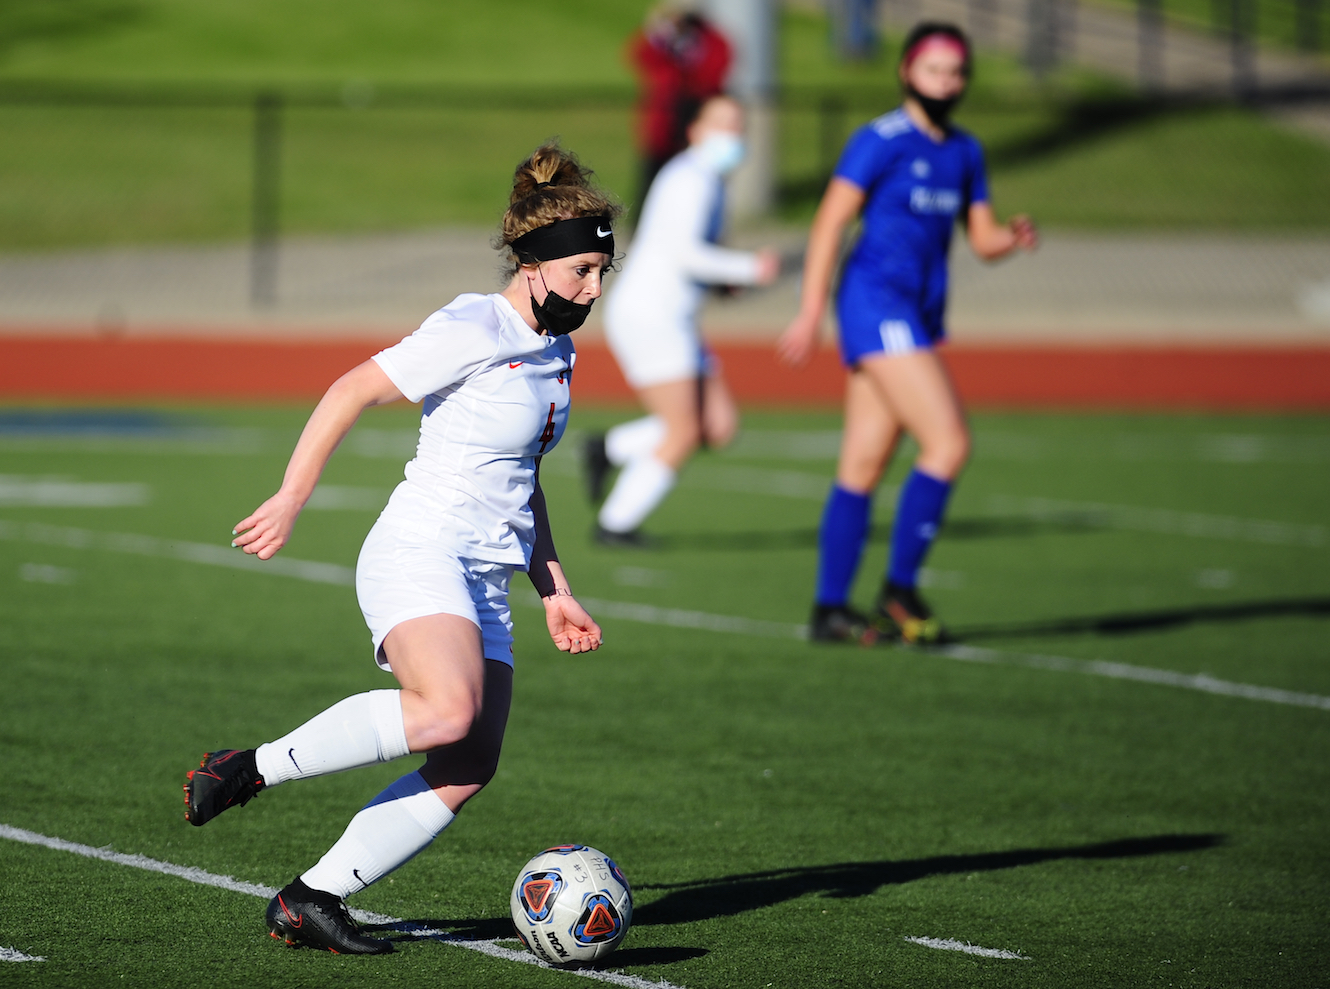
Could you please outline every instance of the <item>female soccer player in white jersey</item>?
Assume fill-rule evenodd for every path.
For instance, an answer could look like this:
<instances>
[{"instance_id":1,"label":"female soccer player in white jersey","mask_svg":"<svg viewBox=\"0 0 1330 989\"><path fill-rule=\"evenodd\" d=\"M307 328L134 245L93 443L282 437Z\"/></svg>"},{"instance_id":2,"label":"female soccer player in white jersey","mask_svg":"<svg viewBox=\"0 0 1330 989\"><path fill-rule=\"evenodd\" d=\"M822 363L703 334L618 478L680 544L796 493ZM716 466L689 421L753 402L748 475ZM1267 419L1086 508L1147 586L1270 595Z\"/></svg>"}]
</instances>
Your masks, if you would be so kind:
<instances>
[{"instance_id":1,"label":"female soccer player in white jersey","mask_svg":"<svg viewBox=\"0 0 1330 989\"><path fill-rule=\"evenodd\" d=\"M463 295L429 317L414 333L343 376L324 394L299 440L278 493L237 525L234 544L266 561L282 548L330 456L365 408L404 399L424 403L417 454L365 542L356 569L356 588L379 665L393 673L401 689L371 691L346 698L277 740L246 750L210 751L185 783L186 818L196 826L278 784L424 753L425 765L394 782L356 815L330 851L271 900L266 917L273 937L345 953L385 953L392 943L360 934L343 901L404 863L431 842L495 773L511 699L513 670L509 583L513 570L526 570L544 602L547 626L557 648L574 654L599 648L602 631L572 595L555 552L538 475L541 457L557 444L565 428L575 353L568 334L584 321L612 259L614 204L594 188L573 156L552 144L541 147L517 169L501 235L514 271L502 293Z\"/></svg>"},{"instance_id":2,"label":"female soccer player in white jersey","mask_svg":"<svg viewBox=\"0 0 1330 989\"><path fill-rule=\"evenodd\" d=\"M845 402L845 423L836 479L821 520L819 573L811 628L813 639L872 641L885 634L914 643L940 642L944 632L917 592L919 572L942 519L950 489L968 457L970 440L964 414L946 369L933 347L943 340L948 254L953 227L959 219L976 254L987 260L1037 246L1036 230L1025 216L1000 225L989 202L981 148L974 138L948 123L950 112L964 93L970 73L971 51L963 32L950 24L922 23L907 36L899 71L906 95L902 106L859 129L849 140L815 217L806 256L801 307L777 346L784 359L797 367L807 361L815 348L844 229L861 214L862 232L844 267L836 297L842 359L850 371ZM867 535L872 495L903 432L914 436L921 451L897 501L886 581L871 619L849 607L849 593Z\"/></svg>"},{"instance_id":3,"label":"female soccer player in white jersey","mask_svg":"<svg viewBox=\"0 0 1330 989\"><path fill-rule=\"evenodd\" d=\"M653 182L625 265L606 301L606 335L619 366L650 414L589 439L584 454L591 496L597 502L611 466L624 468L598 514L596 538L605 544L641 544L638 527L667 495L681 467L703 441L716 448L728 444L738 427L738 411L715 362L707 353L696 325L705 284L768 284L778 275L779 261L776 253L728 250L717 246L724 214L723 179L742 159L744 120L741 105L726 96L708 99L688 131L689 147L666 163Z\"/></svg>"}]
</instances>

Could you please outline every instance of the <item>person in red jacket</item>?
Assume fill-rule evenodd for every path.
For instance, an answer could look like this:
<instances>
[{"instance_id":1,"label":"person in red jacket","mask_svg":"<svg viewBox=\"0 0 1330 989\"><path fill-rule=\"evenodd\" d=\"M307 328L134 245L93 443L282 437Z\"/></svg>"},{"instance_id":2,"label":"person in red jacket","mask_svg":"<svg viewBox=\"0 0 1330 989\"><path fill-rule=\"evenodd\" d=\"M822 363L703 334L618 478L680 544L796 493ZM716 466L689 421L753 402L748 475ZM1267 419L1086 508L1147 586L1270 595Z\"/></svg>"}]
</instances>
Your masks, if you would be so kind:
<instances>
[{"instance_id":1,"label":"person in red jacket","mask_svg":"<svg viewBox=\"0 0 1330 989\"><path fill-rule=\"evenodd\" d=\"M638 73L642 88L638 109L638 144L642 160L641 187L636 202L640 205L660 168L688 145L687 130L704 101L722 93L732 59L731 45L722 34L695 11L665 3L650 11L644 27L629 40L627 57Z\"/></svg>"}]
</instances>

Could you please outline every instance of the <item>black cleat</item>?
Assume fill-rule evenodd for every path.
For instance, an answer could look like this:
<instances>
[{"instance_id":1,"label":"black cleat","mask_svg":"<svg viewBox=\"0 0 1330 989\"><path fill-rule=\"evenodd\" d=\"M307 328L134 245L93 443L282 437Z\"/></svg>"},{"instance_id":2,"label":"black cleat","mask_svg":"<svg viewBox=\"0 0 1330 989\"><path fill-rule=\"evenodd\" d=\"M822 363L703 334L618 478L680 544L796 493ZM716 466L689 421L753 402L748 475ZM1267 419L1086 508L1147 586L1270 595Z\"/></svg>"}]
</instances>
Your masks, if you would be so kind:
<instances>
[{"instance_id":1,"label":"black cleat","mask_svg":"<svg viewBox=\"0 0 1330 989\"><path fill-rule=\"evenodd\" d=\"M607 456L604 434L595 434L586 438L583 448L583 466L590 500L593 504L598 503L603 499L606 480L613 466Z\"/></svg>"},{"instance_id":2,"label":"black cleat","mask_svg":"<svg viewBox=\"0 0 1330 989\"><path fill-rule=\"evenodd\" d=\"M809 627L809 639L818 642L851 642L866 646L875 645L881 638L881 634L863 614L847 606L817 604L814 608Z\"/></svg>"},{"instance_id":3,"label":"black cleat","mask_svg":"<svg viewBox=\"0 0 1330 989\"><path fill-rule=\"evenodd\" d=\"M394 952L392 941L367 937L361 934L344 901L334 894L311 888L298 877L271 900L266 911L266 920L271 936L293 946L305 946L327 950L336 954L384 954Z\"/></svg>"},{"instance_id":4,"label":"black cleat","mask_svg":"<svg viewBox=\"0 0 1330 989\"><path fill-rule=\"evenodd\" d=\"M232 806L244 805L263 788L264 782L256 767L255 750L221 750L205 753L199 769L188 772L184 786L185 818L194 826L201 826Z\"/></svg>"},{"instance_id":5,"label":"black cleat","mask_svg":"<svg viewBox=\"0 0 1330 989\"><path fill-rule=\"evenodd\" d=\"M877 606L875 625L881 633L891 636L898 636L902 642L915 645L941 645L953 641L914 588L887 583L884 587Z\"/></svg>"},{"instance_id":6,"label":"black cleat","mask_svg":"<svg viewBox=\"0 0 1330 989\"><path fill-rule=\"evenodd\" d=\"M603 546L619 548L646 549L655 548L656 543L652 538L644 534L639 529L626 532L616 532L596 525L593 531L593 538L595 542Z\"/></svg>"}]
</instances>

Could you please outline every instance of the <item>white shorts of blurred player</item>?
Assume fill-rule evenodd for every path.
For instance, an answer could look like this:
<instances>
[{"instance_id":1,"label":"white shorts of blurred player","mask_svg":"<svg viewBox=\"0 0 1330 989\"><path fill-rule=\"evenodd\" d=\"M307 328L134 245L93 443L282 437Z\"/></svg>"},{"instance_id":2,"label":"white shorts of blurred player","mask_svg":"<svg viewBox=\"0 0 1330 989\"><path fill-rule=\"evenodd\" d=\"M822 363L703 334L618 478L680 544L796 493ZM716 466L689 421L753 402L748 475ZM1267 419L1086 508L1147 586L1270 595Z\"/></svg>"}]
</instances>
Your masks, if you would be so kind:
<instances>
[{"instance_id":1,"label":"white shorts of blurred player","mask_svg":"<svg viewBox=\"0 0 1330 989\"><path fill-rule=\"evenodd\" d=\"M484 657L513 665L511 610L507 599L513 566L461 557L445 540L429 538L381 518L366 537L356 566L356 590L359 604L372 636L375 660L382 669L392 669L381 645L394 626L412 619L438 614L459 615L475 623L481 631Z\"/></svg>"},{"instance_id":2,"label":"white shorts of blurred player","mask_svg":"<svg viewBox=\"0 0 1330 989\"><path fill-rule=\"evenodd\" d=\"M715 375L719 368L719 362L703 341L695 325L684 321L652 318L621 303L608 308L605 322L607 342L626 380L636 390L675 381Z\"/></svg>"}]
</instances>

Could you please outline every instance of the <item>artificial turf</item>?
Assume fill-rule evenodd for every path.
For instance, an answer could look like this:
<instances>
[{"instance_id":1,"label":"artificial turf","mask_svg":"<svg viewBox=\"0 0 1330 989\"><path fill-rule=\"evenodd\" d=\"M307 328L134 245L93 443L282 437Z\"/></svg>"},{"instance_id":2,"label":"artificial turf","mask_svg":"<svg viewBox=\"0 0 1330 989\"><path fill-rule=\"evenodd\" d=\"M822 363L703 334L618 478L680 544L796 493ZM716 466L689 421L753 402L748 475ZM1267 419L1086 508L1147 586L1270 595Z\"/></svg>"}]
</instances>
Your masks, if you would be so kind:
<instances>
[{"instance_id":1,"label":"artificial turf","mask_svg":"<svg viewBox=\"0 0 1330 989\"><path fill-rule=\"evenodd\" d=\"M570 658L552 649L521 579L516 580L517 691L500 775L434 846L352 904L481 938L506 937L508 888L525 858L553 842L584 841L612 853L635 886L636 924L608 967L679 986L1323 986L1328 978L1326 914L1329 711L1007 663L974 663L908 649L814 646L790 636L707 631L602 616L607 644L593 656ZM0 589L0 645L6 698L0 724L0 823L276 886L313 862L357 808L411 762L284 786L198 830L183 821L179 782L205 748L260 743L351 692L391 685L374 666L351 588L75 545L26 523L225 545L232 525L273 489L304 415L302 409L163 409L90 436L0 413ZM983 414L976 418L976 454L930 563L927 594L967 643L1009 658L1033 654L1108 661L1328 696L1330 429L1319 417ZM577 985L572 978L430 941L403 939L393 957L345 958L282 948L264 935L260 899L56 851L0 840L0 945L46 961L0 963L0 984L29 986ZM612 551L591 545L571 436L543 472L563 559L578 593L598 600L764 620L777 632L807 618L821 490L831 477L836 415L754 412L735 451L701 456L651 524L656 550ZM333 460L323 483L385 496L399 475L414 416L405 406L372 413ZM352 566L373 510L307 510L285 555ZM106 508L21 506L22 478L147 485L147 503ZM891 501L883 498L856 599L869 603L883 554ZM930 949L906 937L950 939L1025 955L1008 960ZM1280 527L1157 524L1196 517L1275 521ZM573 427L584 432L624 417L611 411L578 409ZM1155 515L1098 511L1089 505L1150 507Z\"/></svg>"}]
</instances>

